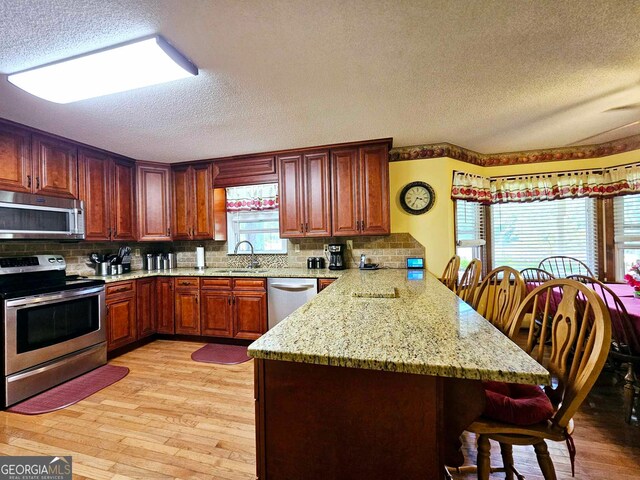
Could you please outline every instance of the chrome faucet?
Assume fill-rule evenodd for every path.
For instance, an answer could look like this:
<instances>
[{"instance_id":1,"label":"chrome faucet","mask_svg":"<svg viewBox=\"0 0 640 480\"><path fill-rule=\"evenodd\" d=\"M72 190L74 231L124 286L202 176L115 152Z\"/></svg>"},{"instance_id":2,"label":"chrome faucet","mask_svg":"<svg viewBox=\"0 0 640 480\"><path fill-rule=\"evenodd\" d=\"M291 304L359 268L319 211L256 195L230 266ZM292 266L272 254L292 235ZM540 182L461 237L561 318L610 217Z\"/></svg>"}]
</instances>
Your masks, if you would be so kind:
<instances>
[{"instance_id":1,"label":"chrome faucet","mask_svg":"<svg viewBox=\"0 0 640 480\"><path fill-rule=\"evenodd\" d=\"M251 260L249 265L248 268L256 268L260 267L260 265L254 253L254 248L251 242L246 240L242 241L240 241L235 245L234 254L235 255L237 255L238 249L241 244L246 243L250 246L251 252Z\"/></svg>"}]
</instances>

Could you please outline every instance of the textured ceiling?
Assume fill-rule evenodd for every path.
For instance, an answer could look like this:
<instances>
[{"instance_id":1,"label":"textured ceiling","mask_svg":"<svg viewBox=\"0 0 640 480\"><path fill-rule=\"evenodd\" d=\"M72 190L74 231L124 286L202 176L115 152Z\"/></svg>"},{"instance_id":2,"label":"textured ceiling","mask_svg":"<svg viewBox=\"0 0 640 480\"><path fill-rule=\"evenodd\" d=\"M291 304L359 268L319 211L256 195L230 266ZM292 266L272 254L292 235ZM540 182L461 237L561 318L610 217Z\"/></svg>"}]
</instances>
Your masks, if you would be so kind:
<instances>
[{"instance_id":1,"label":"textured ceiling","mask_svg":"<svg viewBox=\"0 0 640 480\"><path fill-rule=\"evenodd\" d=\"M605 111L640 101L640 3L636 0L565 1L461 0L426 1L378 0L227 0L0 0L0 116L138 159L170 162L391 136L395 146L447 141L484 153L564 146L579 142L594 143L640 133L640 125L617 128L640 120L640 107ZM155 33L161 33L200 68L199 77L65 105L54 104L30 96L8 83L5 74Z\"/></svg>"}]
</instances>

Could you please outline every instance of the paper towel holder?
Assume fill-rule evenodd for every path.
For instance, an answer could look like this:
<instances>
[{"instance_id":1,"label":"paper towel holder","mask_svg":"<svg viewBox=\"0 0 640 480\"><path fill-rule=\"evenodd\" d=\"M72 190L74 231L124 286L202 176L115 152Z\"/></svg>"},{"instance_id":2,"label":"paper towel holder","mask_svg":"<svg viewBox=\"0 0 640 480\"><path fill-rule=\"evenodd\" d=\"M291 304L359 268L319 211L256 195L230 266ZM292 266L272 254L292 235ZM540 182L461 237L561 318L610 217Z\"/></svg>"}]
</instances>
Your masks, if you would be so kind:
<instances>
[{"instance_id":1,"label":"paper towel holder","mask_svg":"<svg viewBox=\"0 0 640 480\"><path fill-rule=\"evenodd\" d=\"M195 269L199 271L203 271L205 268L205 256L204 247L203 245L199 245L196 249L196 264Z\"/></svg>"}]
</instances>

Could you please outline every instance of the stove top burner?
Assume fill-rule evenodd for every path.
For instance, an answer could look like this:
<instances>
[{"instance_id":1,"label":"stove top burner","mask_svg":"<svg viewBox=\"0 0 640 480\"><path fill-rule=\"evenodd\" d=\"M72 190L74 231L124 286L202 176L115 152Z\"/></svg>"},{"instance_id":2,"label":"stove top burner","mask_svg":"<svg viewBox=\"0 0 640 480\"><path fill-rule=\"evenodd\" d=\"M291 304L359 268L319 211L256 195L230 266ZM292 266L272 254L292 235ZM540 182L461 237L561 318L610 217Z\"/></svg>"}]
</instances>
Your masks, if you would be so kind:
<instances>
[{"instance_id":1,"label":"stove top burner","mask_svg":"<svg viewBox=\"0 0 640 480\"><path fill-rule=\"evenodd\" d=\"M9 299L27 296L50 293L94 286L104 285L104 280L94 280L83 278L77 275L65 276L66 263L63 257L59 255L33 255L35 256L11 257L0 258L0 299Z\"/></svg>"}]
</instances>

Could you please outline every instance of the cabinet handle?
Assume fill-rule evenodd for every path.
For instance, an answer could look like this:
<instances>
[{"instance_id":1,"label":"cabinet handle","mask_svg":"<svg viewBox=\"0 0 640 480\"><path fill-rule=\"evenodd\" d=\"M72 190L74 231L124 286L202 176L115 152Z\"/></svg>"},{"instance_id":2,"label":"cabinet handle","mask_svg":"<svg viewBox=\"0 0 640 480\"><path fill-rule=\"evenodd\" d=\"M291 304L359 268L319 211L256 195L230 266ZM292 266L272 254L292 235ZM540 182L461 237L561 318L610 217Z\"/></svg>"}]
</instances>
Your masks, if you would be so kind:
<instances>
[{"instance_id":1,"label":"cabinet handle","mask_svg":"<svg viewBox=\"0 0 640 480\"><path fill-rule=\"evenodd\" d=\"M236 301L235 296L232 296L232 304L234 304L235 306Z\"/></svg>"},{"instance_id":2,"label":"cabinet handle","mask_svg":"<svg viewBox=\"0 0 640 480\"><path fill-rule=\"evenodd\" d=\"M231 297L229 297L228 300L228 305L231 305Z\"/></svg>"},{"instance_id":3,"label":"cabinet handle","mask_svg":"<svg viewBox=\"0 0 640 480\"><path fill-rule=\"evenodd\" d=\"M305 228L306 232L310 232L309 231L308 223L305 223Z\"/></svg>"},{"instance_id":4,"label":"cabinet handle","mask_svg":"<svg viewBox=\"0 0 640 480\"><path fill-rule=\"evenodd\" d=\"M170 236L171 234L171 230L169 226L167 229L167 236Z\"/></svg>"},{"instance_id":5,"label":"cabinet handle","mask_svg":"<svg viewBox=\"0 0 640 480\"><path fill-rule=\"evenodd\" d=\"M365 224L364 220L361 220L361 231L364 231L365 227Z\"/></svg>"},{"instance_id":6,"label":"cabinet handle","mask_svg":"<svg viewBox=\"0 0 640 480\"><path fill-rule=\"evenodd\" d=\"M31 188L32 183L31 176L32 175L27 175L28 184L28 188Z\"/></svg>"},{"instance_id":7,"label":"cabinet handle","mask_svg":"<svg viewBox=\"0 0 640 480\"><path fill-rule=\"evenodd\" d=\"M39 190L40 188L40 180L38 175L36 178L36 189Z\"/></svg>"},{"instance_id":8,"label":"cabinet handle","mask_svg":"<svg viewBox=\"0 0 640 480\"><path fill-rule=\"evenodd\" d=\"M186 281L182 281L181 283L180 281L180 285L187 286L191 285L191 283Z\"/></svg>"},{"instance_id":9,"label":"cabinet handle","mask_svg":"<svg viewBox=\"0 0 640 480\"><path fill-rule=\"evenodd\" d=\"M304 225L302 222L301 225L300 232L303 233L304 233Z\"/></svg>"},{"instance_id":10,"label":"cabinet handle","mask_svg":"<svg viewBox=\"0 0 640 480\"><path fill-rule=\"evenodd\" d=\"M198 304L199 302L199 301L198 297L195 297L195 303Z\"/></svg>"}]
</instances>

